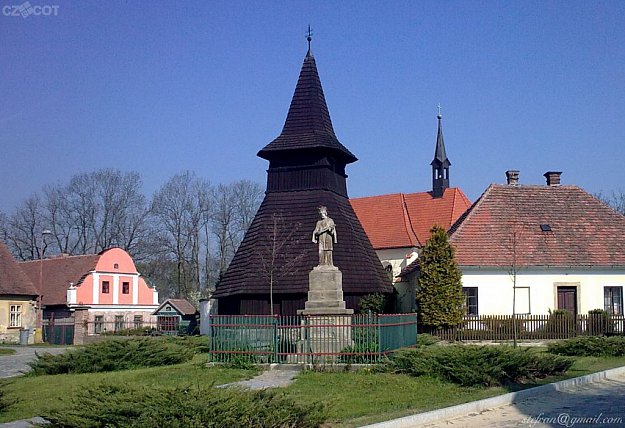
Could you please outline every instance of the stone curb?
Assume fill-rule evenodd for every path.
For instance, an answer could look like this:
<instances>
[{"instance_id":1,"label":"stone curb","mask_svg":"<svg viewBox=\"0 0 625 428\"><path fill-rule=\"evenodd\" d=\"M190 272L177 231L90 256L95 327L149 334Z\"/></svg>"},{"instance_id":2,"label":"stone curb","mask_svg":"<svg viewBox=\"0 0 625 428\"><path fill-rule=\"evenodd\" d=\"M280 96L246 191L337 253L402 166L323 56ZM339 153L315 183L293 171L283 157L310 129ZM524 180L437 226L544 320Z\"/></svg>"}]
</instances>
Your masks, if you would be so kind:
<instances>
[{"instance_id":1,"label":"stone curb","mask_svg":"<svg viewBox=\"0 0 625 428\"><path fill-rule=\"evenodd\" d=\"M363 426L360 428L408 428L434 422L445 419L449 419L463 416L473 413L479 413L486 410L511 404L532 397L545 394L554 391L560 391L575 386L589 384L601 381L618 375L625 374L625 366L603 371L523 390L502 395L485 399L413 415L374 424Z\"/></svg>"}]
</instances>

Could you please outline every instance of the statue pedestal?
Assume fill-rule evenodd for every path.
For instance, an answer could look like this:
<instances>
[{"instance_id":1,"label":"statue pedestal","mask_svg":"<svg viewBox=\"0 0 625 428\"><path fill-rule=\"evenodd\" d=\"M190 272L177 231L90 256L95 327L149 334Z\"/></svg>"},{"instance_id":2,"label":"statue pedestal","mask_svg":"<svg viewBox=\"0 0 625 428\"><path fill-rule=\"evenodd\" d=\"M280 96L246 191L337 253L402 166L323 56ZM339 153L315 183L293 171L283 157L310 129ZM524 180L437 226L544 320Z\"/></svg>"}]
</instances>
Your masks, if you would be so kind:
<instances>
[{"instance_id":1,"label":"statue pedestal","mask_svg":"<svg viewBox=\"0 0 625 428\"><path fill-rule=\"evenodd\" d=\"M336 266L315 266L309 274L309 286L308 299L305 303L305 309L297 311L299 315L349 315L353 314L353 309L347 309L343 299L342 280L342 273Z\"/></svg>"},{"instance_id":2,"label":"statue pedestal","mask_svg":"<svg viewBox=\"0 0 625 428\"><path fill-rule=\"evenodd\" d=\"M351 337L351 328L353 309L347 309L343 299L342 282L342 274L337 267L321 265L314 268L309 274L309 286L308 299L305 304L305 310L298 310L298 315L306 316L301 322L301 338L297 344L297 353L309 363L335 363L341 350L354 344Z\"/></svg>"}]
</instances>

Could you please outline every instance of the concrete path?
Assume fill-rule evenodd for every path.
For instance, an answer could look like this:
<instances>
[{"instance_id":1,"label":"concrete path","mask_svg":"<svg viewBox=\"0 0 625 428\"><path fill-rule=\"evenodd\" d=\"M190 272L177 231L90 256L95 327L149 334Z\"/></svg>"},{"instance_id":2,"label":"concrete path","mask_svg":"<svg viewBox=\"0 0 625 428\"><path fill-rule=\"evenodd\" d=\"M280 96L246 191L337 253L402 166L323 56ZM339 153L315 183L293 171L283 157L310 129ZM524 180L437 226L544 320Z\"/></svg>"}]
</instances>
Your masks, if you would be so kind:
<instances>
[{"instance_id":1,"label":"concrete path","mask_svg":"<svg viewBox=\"0 0 625 428\"><path fill-rule=\"evenodd\" d=\"M523 427L541 428L552 427L621 427L625 426L625 374L590 384L573 386L564 390L529 398L517 403L458 418L445 420L422 426L433 428L441 428L460 427L465 428L498 427L502 428Z\"/></svg>"},{"instance_id":2,"label":"concrete path","mask_svg":"<svg viewBox=\"0 0 625 428\"><path fill-rule=\"evenodd\" d=\"M484 427L564 427L583 426L598 427L625 426L625 366L503 395L440 409L370 425L367 428L406 428L425 427L436 428L465 427L469 428Z\"/></svg>"},{"instance_id":3,"label":"concrete path","mask_svg":"<svg viewBox=\"0 0 625 428\"><path fill-rule=\"evenodd\" d=\"M302 367L298 366L292 367L288 366L272 365L269 370L263 372L259 375L251 379L217 386L219 388L235 386L256 390L278 387L286 387L292 383L297 375L302 371Z\"/></svg>"},{"instance_id":4,"label":"concrete path","mask_svg":"<svg viewBox=\"0 0 625 428\"><path fill-rule=\"evenodd\" d=\"M69 348L65 347L48 347L26 346L0 346L0 347L14 349L17 353L9 355L0 355L0 378L7 378L21 375L30 370L30 366L26 363L36 360L35 352L39 354L46 353L55 354L55 355L64 353Z\"/></svg>"}]
</instances>

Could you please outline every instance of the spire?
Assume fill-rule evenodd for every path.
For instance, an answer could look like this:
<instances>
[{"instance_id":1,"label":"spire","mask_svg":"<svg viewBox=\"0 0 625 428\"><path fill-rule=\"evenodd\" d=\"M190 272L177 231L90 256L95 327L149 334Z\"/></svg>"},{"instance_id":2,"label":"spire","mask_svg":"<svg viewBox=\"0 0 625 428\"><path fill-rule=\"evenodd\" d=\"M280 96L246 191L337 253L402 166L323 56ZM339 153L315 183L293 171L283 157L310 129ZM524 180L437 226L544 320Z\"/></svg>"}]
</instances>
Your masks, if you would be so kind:
<instances>
[{"instance_id":1,"label":"spire","mask_svg":"<svg viewBox=\"0 0 625 428\"><path fill-rule=\"evenodd\" d=\"M272 157L280 152L296 150L325 149L331 151L335 157L339 158L346 164L354 162L358 159L345 147L339 142L334 132L330 116L314 58L309 47L299 77L282 132L278 137L258 152L258 156L271 161ZM307 38L310 44L311 34L310 29Z\"/></svg>"},{"instance_id":2,"label":"spire","mask_svg":"<svg viewBox=\"0 0 625 428\"><path fill-rule=\"evenodd\" d=\"M431 162L433 179L433 184L432 193L435 198L443 196L445 189L449 187L449 167L451 164L447 157L443 137L441 107L439 103L438 108L438 113L437 117L438 123L438 129L436 147L433 161Z\"/></svg>"}]
</instances>

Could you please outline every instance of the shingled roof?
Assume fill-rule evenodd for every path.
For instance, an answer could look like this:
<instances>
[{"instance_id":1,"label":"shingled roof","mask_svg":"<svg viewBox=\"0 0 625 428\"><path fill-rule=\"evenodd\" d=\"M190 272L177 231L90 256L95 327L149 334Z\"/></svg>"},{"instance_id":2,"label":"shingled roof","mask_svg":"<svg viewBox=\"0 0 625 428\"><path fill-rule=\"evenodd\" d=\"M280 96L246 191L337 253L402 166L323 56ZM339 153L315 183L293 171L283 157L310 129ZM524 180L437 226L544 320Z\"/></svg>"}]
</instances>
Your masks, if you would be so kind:
<instances>
[{"instance_id":1,"label":"shingled roof","mask_svg":"<svg viewBox=\"0 0 625 428\"><path fill-rule=\"evenodd\" d=\"M197 313L197 309L186 299L178 299L170 298L161 304L152 314L155 315L159 313L163 307L164 307L168 304L174 307L179 314L184 315L193 315Z\"/></svg>"},{"instance_id":2,"label":"shingled roof","mask_svg":"<svg viewBox=\"0 0 625 428\"><path fill-rule=\"evenodd\" d=\"M255 310L261 311L269 296L268 259L274 259L273 294L281 295L284 313L302 309L309 286L309 273L318 263L318 246L312 243L312 233L319 218L318 206L325 206L336 225L338 240L333 252L334 264L341 270L344 296L348 305L354 305L359 297L372 292L392 293L392 286L385 274L383 268L348 199L345 169L346 164L356 161L356 157L339 142L334 133L314 59L309 50L304 62L282 133L257 154L269 162L267 190L263 201L230 265L218 283L214 296L220 299L220 310L242 311L242 304L252 307L257 303ZM277 249L272 255L271 236L278 230Z\"/></svg>"},{"instance_id":3,"label":"shingled roof","mask_svg":"<svg viewBox=\"0 0 625 428\"><path fill-rule=\"evenodd\" d=\"M282 132L278 137L258 152L258 156L270 161L275 152L281 152L293 150L317 150L321 148L332 151L344 160L346 164L354 162L358 159L345 147L340 143L335 135L316 65L315 59L309 51L305 58Z\"/></svg>"},{"instance_id":4,"label":"shingled roof","mask_svg":"<svg viewBox=\"0 0 625 428\"><path fill-rule=\"evenodd\" d=\"M450 241L455 247L459 266L509 266L511 262L511 238L516 231L517 266L558 267L604 267L625 266L625 217L577 186L560 186L506 185L492 184L463 217L452 227Z\"/></svg>"},{"instance_id":5,"label":"shingled roof","mask_svg":"<svg viewBox=\"0 0 625 428\"><path fill-rule=\"evenodd\" d=\"M94 270L101 254L88 255L70 256L63 255L47 259L23 262L19 263L21 267L31 280L31 281L39 286L40 281L41 269L42 269L44 281L42 282L43 288L42 292L44 305L63 305L67 304L67 289L69 288L70 282L77 286L81 283L88 273Z\"/></svg>"},{"instance_id":6,"label":"shingled roof","mask_svg":"<svg viewBox=\"0 0 625 428\"><path fill-rule=\"evenodd\" d=\"M16 295L37 296L38 294L36 287L31 280L20 267L7 247L4 243L0 242L0 295Z\"/></svg>"},{"instance_id":7,"label":"shingled roof","mask_svg":"<svg viewBox=\"0 0 625 428\"><path fill-rule=\"evenodd\" d=\"M301 191L285 193L268 193L260 207L239 249L226 274L217 288L217 296L226 296L239 292L268 294L269 280L261 258L271 257L270 238L273 224L272 215L276 214L278 228L293 230L292 235L288 236L288 242L279 242L283 254L278 254L278 266L274 280L274 293L308 293L308 274L318 263L318 246L311 242L311 236L319 217L316 207L323 205L327 207L328 214L336 223L338 242L334 247L333 255L334 263L342 272L344 293L359 293L388 292L392 290L381 264L347 199L328 191ZM297 264L287 269L280 268L290 258L298 258Z\"/></svg>"},{"instance_id":8,"label":"shingled roof","mask_svg":"<svg viewBox=\"0 0 625 428\"><path fill-rule=\"evenodd\" d=\"M381 249L409 247L419 247L424 245L430 235L430 230L434 225L438 225L448 230L458 218L470 207L471 203L460 188L446 188L442 197L438 198L433 197L431 192L423 192L406 194L400 193L351 199L350 202L375 250Z\"/></svg>"}]
</instances>

